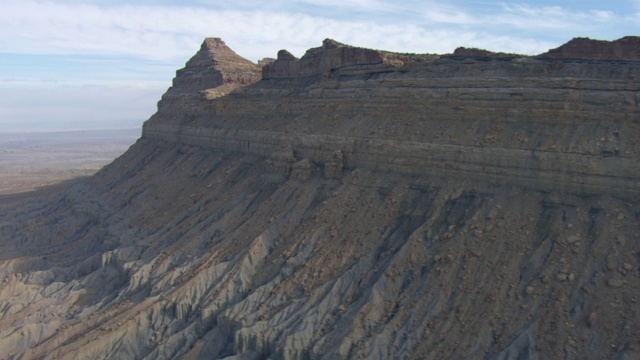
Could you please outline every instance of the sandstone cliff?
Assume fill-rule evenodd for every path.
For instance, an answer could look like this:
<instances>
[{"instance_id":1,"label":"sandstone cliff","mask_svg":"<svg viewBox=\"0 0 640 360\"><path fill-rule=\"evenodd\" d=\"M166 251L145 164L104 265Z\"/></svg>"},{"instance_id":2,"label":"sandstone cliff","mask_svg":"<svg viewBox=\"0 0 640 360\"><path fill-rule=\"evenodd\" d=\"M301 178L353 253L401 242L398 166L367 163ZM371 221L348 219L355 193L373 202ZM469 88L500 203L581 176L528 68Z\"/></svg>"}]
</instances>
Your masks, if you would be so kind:
<instances>
[{"instance_id":1,"label":"sandstone cliff","mask_svg":"<svg viewBox=\"0 0 640 360\"><path fill-rule=\"evenodd\" d=\"M321 168L333 152L342 151L346 168L365 168L421 175L426 167L448 176L478 176L497 184L513 184L543 191L559 190L582 194L606 192L638 197L640 168L638 161L638 109L640 101L636 76L640 70L640 62L613 63L608 61L576 60L538 58L464 50L450 56L404 55L349 47L327 39L321 48L311 49L299 61L283 50L275 62L263 68L263 80L223 98L184 103L179 113L160 111L145 125L143 137L208 147L212 149L266 155L291 148L298 160L308 159ZM628 41L608 45L599 54L614 48L622 55L638 49Z\"/></svg>"},{"instance_id":2,"label":"sandstone cliff","mask_svg":"<svg viewBox=\"0 0 640 360\"><path fill-rule=\"evenodd\" d=\"M628 57L596 59L547 54L531 57L462 49L451 55L396 54L352 47L329 40L297 59L284 50L262 68L238 57L218 39L209 39L181 71L143 130L143 137L122 156L93 177L47 195L18 202L0 202L0 357L29 359L128 358L329 359L352 358L587 359L639 357L640 220L638 142L640 62ZM587 42L604 52L631 53L624 43Z\"/></svg>"}]
</instances>

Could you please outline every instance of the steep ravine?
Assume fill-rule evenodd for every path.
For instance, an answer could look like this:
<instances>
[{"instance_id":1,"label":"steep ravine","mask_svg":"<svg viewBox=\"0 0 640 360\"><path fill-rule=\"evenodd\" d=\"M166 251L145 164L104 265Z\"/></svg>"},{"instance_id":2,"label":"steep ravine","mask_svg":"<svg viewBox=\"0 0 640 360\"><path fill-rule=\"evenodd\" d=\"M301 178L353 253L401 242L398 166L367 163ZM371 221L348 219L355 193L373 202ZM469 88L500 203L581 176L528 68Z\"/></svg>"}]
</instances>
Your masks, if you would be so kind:
<instances>
[{"instance_id":1,"label":"steep ravine","mask_svg":"<svg viewBox=\"0 0 640 360\"><path fill-rule=\"evenodd\" d=\"M390 161L383 151L356 163L349 148L330 146L317 151L300 149L285 141L277 152L243 151L243 146L188 143L187 137L152 136L150 131L126 152L96 175L23 201L0 201L0 358L29 359L210 359L358 359L420 358L511 359L636 359L640 357L640 225L640 202L617 191L543 189L508 181L488 181L486 176L463 175L456 169L423 167L419 161L404 172L385 165ZM145 127L146 132L158 125L170 125L171 116L213 104L222 107L256 88L285 86L276 80L264 80L213 100L195 96L197 89L180 96L178 85ZM636 131L636 122L590 116L604 128L619 126L630 167L629 176L637 176L637 151L625 130ZM585 144L571 155L602 156ZM182 129L192 120L195 127L205 118L174 118ZM234 123L220 114L210 117L210 123ZM547 137L556 134L535 124L526 124ZM511 140L499 138L497 147L508 148ZM399 142L390 136L390 153ZM238 115L250 124L252 115ZM335 136L329 129L317 135ZM438 146L457 145L433 141Z\"/></svg>"}]
</instances>

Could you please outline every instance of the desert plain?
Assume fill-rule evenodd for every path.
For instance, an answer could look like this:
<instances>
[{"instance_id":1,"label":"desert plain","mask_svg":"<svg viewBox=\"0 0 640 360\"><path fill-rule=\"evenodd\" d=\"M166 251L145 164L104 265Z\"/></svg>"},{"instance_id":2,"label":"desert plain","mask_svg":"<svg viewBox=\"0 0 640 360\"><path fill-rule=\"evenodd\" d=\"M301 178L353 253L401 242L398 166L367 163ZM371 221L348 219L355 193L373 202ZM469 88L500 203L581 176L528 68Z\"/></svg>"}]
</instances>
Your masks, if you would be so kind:
<instances>
[{"instance_id":1,"label":"desert plain","mask_svg":"<svg viewBox=\"0 0 640 360\"><path fill-rule=\"evenodd\" d=\"M140 134L140 129L111 129L103 130L14 133L0 133L0 196L23 194L63 183L81 177L92 175L125 151L136 141Z\"/></svg>"}]
</instances>

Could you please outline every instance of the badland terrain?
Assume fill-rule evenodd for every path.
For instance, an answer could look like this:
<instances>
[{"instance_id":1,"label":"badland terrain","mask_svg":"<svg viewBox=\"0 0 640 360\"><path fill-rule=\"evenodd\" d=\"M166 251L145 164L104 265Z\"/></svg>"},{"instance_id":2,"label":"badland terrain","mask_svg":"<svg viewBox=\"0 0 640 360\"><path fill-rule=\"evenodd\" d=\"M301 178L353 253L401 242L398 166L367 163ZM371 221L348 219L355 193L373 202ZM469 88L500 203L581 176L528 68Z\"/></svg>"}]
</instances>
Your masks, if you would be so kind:
<instances>
[{"instance_id":1,"label":"badland terrain","mask_svg":"<svg viewBox=\"0 0 640 360\"><path fill-rule=\"evenodd\" d=\"M158 103L158 110L143 126L142 136L128 151L94 175L42 196L0 204L0 357L20 359L203 359L391 359L640 359L640 82L640 37L627 37L611 42L578 38L536 57L461 48L448 55L404 54L353 47L328 39L298 59L285 50L257 64L238 56L218 38L207 38Z\"/></svg>"}]
</instances>

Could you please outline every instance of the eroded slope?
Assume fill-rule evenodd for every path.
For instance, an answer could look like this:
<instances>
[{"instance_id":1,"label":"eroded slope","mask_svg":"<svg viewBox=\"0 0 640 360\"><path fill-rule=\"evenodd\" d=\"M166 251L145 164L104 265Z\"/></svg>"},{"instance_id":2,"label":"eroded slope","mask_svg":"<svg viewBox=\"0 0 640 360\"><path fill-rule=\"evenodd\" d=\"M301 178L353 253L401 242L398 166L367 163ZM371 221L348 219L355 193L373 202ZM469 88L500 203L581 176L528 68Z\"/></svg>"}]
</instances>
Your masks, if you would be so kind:
<instances>
[{"instance_id":1,"label":"eroded slope","mask_svg":"<svg viewBox=\"0 0 640 360\"><path fill-rule=\"evenodd\" d=\"M511 352L529 358L601 358L623 353L637 356L638 286L638 206L607 197L570 197L508 188L482 187L469 181L447 182L359 170L351 171L340 180L326 180L316 175L303 182L268 171L256 157L223 156L193 147L159 147L144 141L97 176L45 201L46 209L33 205L3 211L2 349L32 358L177 358L230 356L292 358L416 357L497 358Z\"/></svg>"}]
</instances>

